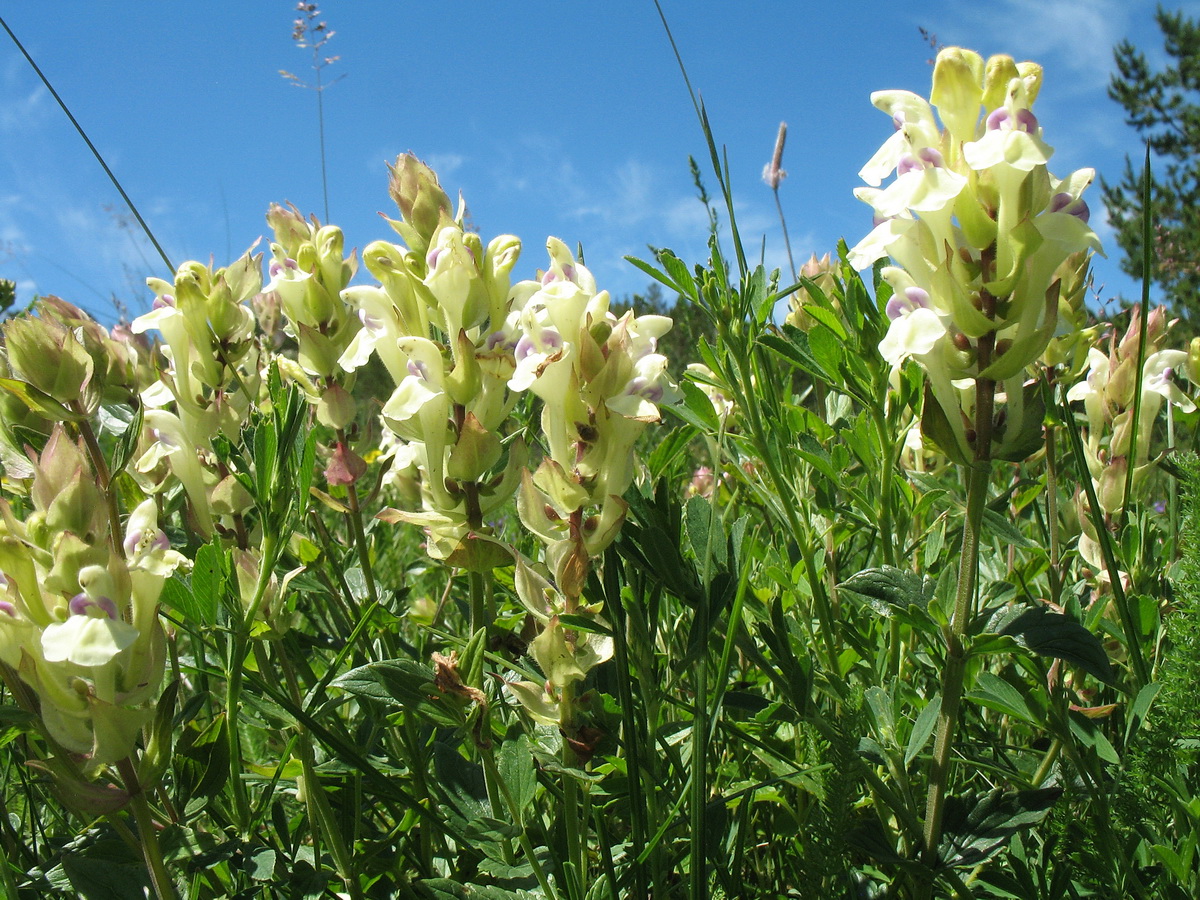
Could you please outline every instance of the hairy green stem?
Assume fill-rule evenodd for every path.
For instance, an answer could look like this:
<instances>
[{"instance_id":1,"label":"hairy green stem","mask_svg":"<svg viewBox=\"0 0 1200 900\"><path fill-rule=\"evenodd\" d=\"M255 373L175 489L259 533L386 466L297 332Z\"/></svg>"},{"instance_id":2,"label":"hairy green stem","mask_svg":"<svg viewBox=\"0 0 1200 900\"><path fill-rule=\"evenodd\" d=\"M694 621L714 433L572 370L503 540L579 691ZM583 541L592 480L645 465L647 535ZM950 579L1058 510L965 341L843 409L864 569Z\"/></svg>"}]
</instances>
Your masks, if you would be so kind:
<instances>
[{"instance_id":1,"label":"hairy green stem","mask_svg":"<svg viewBox=\"0 0 1200 900\"><path fill-rule=\"evenodd\" d=\"M352 857L335 819L328 797L316 773L311 733L302 723L297 723L298 741L305 790L304 794L310 815L325 835L339 876L354 900L364 897L359 880L356 876ZM287 653L281 652L276 654L293 703L302 707L302 697L293 667Z\"/></svg>"},{"instance_id":2,"label":"hairy green stem","mask_svg":"<svg viewBox=\"0 0 1200 900\"><path fill-rule=\"evenodd\" d=\"M266 593L279 551L278 536L268 532L263 535L259 574L251 604L240 621L236 623L230 639L228 666L226 674L226 696L227 740L230 754L231 784L233 790L238 830L244 840L249 836L251 813L248 793L243 778L240 731L238 725L243 667L248 654L249 636Z\"/></svg>"},{"instance_id":3,"label":"hairy green stem","mask_svg":"<svg viewBox=\"0 0 1200 900\"><path fill-rule=\"evenodd\" d=\"M559 895L537 857L535 850L523 822L522 812L500 775L493 754L484 754L483 761L486 777L499 786L500 795L513 823L520 828L518 841L544 895L551 900L558 900Z\"/></svg>"},{"instance_id":4,"label":"hairy green stem","mask_svg":"<svg viewBox=\"0 0 1200 900\"><path fill-rule=\"evenodd\" d=\"M373 603L378 603L378 594L370 557L370 549L367 541L357 489L354 483L346 484L347 494L348 518L365 583L369 600ZM343 444L347 439L344 430L338 429L337 440Z\"/></svg>"},{"instance_id":5,"label":"hairy green stem","mask_svg":"<svg viewBox=\"0 0 1200 900\"><path fill-rule=\"evenodd\" d=\"M966 659L963 639L973 611L978 565L978 542L990 473L987 464L977 464L968 469L968 492L954 613L946 635L947 653L942 682L942 696L930 774L924 833L924 859L930 866L935 865L949 779L950 762L964 682Z\"/></svg>"},{"instance_id":6,"label":"hairy green stem","mask_svg":"<svg viewBox=\"0 0 1200 900\"><path fill-rule=\"evenodd\" d=\"M582 900L587 879L584 841L581 828L580 815L581 804L577 779L568 772L564 770L561 814L566 837L567 859L563 868L568 896L576 900ZM560 697L560 731L563 738L561 758L564 769L572 768L580 764L577 755L569 741L574 732L575 685L573 683L562 686Z\"/></svg>"},{"instance_id":7,"label":"hairy green stem","mask_svg":"<svg viewBox=\"0 0 1200 900\"><path fill-rule=\"evenodd\" d=\"M707 647L699 653L695 669L695 693L691 737L690 771L691 776L690 807L690 862L689 897L693 900L706 900L708 893L708 876L705 845L708 790L707 765L709 724L708 719L708 670ZM702 628L703 635L707 635L706 623Z\"/></svg>"},{"instance_id":8,"label":"hairy green stem","mask_svg":"<svg viewBox=\"0 0 1200 900\"><path fill-rule=\"evenodd\" d=\"M974 462L966 469L967 497L954 610L946 636L947 651L942 683L942 696L930 773L923 840L925 864L932 870L936 865L946 798L950 780L951 759L966 671L965 635L974 611L978 570L979 540L991 471L991 445L996 383L989 379L977 378L975 385ZM996 332L991 332L978 339L978 362L980 370L985 369L991 360ZM929 879L922 888L931 894L933 883Z\"/></svg>"},{"instance_id":9,"label":"hairy green stem","mask_svg":"<svg viewBox=\"0 0 1200 900\"><path fill-rule=\"evenodd\" d=\"M125 757L116 764L131 799L130 803L137 823L142 853L158 900L173 900L176 896L173 885L167 872L158 840L152 813L138 778L136 767L130 757Z\"/></svg>"},{"instance_id":10,"label":"hairy green stem","mask_svg":"<svg viewBox=\"0 0 1200 900\"><path fill-rule=\"evenodd\" d=\"M123 533L116 495L112 488L112 477L99 443L88 419L84 418L77 425L88 455L105 497L106 508L110 529L109 542L113 552L120 558L124 559ZM81 415L86 415L83 405L77 400L71 403L71 409Z\"/></svg>"}]
</instances>

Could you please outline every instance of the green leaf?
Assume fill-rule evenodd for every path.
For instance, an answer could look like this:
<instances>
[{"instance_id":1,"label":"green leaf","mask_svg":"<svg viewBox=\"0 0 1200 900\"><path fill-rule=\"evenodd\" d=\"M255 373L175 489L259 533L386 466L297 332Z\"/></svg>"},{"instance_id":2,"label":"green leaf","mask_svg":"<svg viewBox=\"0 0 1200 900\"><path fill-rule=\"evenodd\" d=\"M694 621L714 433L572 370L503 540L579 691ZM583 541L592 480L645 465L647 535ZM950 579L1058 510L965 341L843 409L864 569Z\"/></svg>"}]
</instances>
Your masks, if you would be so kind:
<instances>
[{"instance_id":1,"label":"green leaf","mask_svg":"<svg viewBox=\"0 0 1200 900\"><path fill-rule=\"evenodd\" d=\"M835 372L828 371L814 354L807 334L795 326L785 325L783 329L783 336L773 332L766 332L759 336L758 341L783 356L814 378L827 383L834 383L837 379Z\"/></svg>"},{"instance_id":2,"label":"green leaf","mask_svg":"<svg viewBox=\"0 0 1200 900\"><path fill-rule=\"evenodd\" d=\"M534 801L537 783L535 765L528 737L520 733L516 738L504 740L497 755L498 770L516 808L517 816L517 823L523 826L528 812Z\"/></svg>"},{"instance_id":3,"label":"green leaf","mask_svg":"<svg viewBox=\"0 0 1200 900\"><path fill-rule=\"evenodd\" d=\"M441 695L432 683L432 674L428 667L409 660L383 660L356 668L335 679L331 684L356 696L371 699L393 708L399 708L439 726L456 727L463 723L459 708L441 700Z\"/></svg>"},{"instance_id":4,"label":"green leaf","mask_svg":"<svg viewBox=\"0 0 1200 900\"><path fill-rule=\"evenodd\" d=\"M250 853L245 859L243 869L253 881L265 882L273 880L277 859L276 851L269 848L258 848Z\"/></svg>"},{"instance_id":5,"label":"green leaf","mask_svg":"<svg viewBox=\"0 0 1200 900\"><path fill-rule=\"evenodd\" d=\"M967 699L987 708L995 710L1030 723L1036 723L1036 719L1031 713L1025 700L1013 686L1003 679L989 672L980 672L977 681L977 689L967 695Z\"/></svg>"},{"instance_id":6,"label":"green leaf","mask_svg":"<svg viewBox=\"0 0 1200 900\"><path fill-rule=\"evenodd\" d=\"M1120 765L1121 760L1114 747L1095 722L1081 713L1072 711L1069 718L1070 729L1079 744L1095 752L1096 756L1105 761L1114 765Z\"/></svg>"},{"instance_id":7,"label":"green leaf","mask_svg":"<svg viewBox=\"0 0 1200 900\"><path fill-rule=\"evenodd\" d=\"M832 332L839 340L844 341L847 337L847 333L843 324L835 312L831 309L818 303L805 303L804 312ZM820 294L820 288L811 279L803 278L801 280L811 296Z\"/></svg>"},{"instance_id":8,"label":"green leaf","mask_svg":"<svg viewBox=\"0 0 1200 900\"><path fill-rule=\"evenodd\" d=\"M164 582L160 597L160 602L172 610L177 611L186 622L199 623L200 619L195 600L190 587L180 575L176 574Z\"/></svg>"},{"instance_id":9,"label":"green leaf","mask_svg":"<svg viewBox=\"0 0 1200 900\"><path fill-rule=\"evenodd\" d=\"M217 624L217 613L220 603L224 599L226 582L225 553L215 541L201 547L197 553L191 577L191 591L194 602L194 621L201 625L211 626Z\"/></svg>"},{"instance_id":10,"label":"green leaf","mask_svg":"<svg viewBox=\"0 0 1200 900\"><path fill-rule=\"evenodd\" d=\"M0 388L8 391L19 399L33 412L51 421L75 422L87 419L86 415L72 411L52 396L26 382L11 378L0 378Z\"/></svg>"},{"instance_id":11,"label":"green leaf","mask_svg":"<svg viewBox=\"0 0 1200 900\"><path fill-rule=\"evenodd\" d=\"M573 630L611 636L613 631L596 620L582 615L565 613L558 616L559 621L562 626Z\"/></svg>"},{"instance_id":12,"label":"green leaf","mask_svg":"<svg viewBox=\"0 0 1200 900\"><path fill-rule=\"evenodd\" d=\"M947 799L943 823L943 838L939 851L942 861L950 867L975 867L1006 847L1014 835L1042 822L1063 791L1059 788L1040 789L1006 793L998 791L987 794L968 794Z\"/></svg>"},{"instance_id":13,"label":"green leaf","mask_svg":"<svg viewBox=\"0 0 1200 900\"><path fill-rule=\"evenodd\" d=\"M710 500L699 496L693 496L687 502L685 508L685 534L692 554L702 569L707 569L711 574L712 568L704 565L708 561L723 569L727 564L727 543L720 520L715 515L713 504Z\"/></svg>"},{"instance_id":14,"label":"green leaf","mask_svg":"<svg viewBox=\"0 0 1200 900\"><path fill-rule=\"evenodd\" d=\"M888 618L898 609L902 610L912 607L926 609L933 592L933 582L915 573L890 566L885 566L861 571L840 585L841 590L848 591L863 597L874 611Z\"/></svg>"},{"instance_id":15,"label":"green leaf","mask_svg":"<svg viewBox=\"0 0 1200 900\"><path fill-rule=\"evenodd\" d=\"M801 433L796 435L795 453L828 478L836 482L841 480L842 474L835 469L830 455L815 437L808 433Z\"/></svg>"},{"instance_id":16,"label":"green leaf","mask_svg":"<svg viewBox=\"0 0 1200 900\"><path fill-rule=\"evenodd\" d=\"M904 762L907 768L923 749L934 730L940 710L941 698L940 693L934 695L926 704L914 723L906 746Z\"/></svg>"},{"instance_id":17,"label":"green leaf","mask_svg":"<svg viewBox=\"0 0 1200 900\"><path fill-rule=\"evenodd\" d=\"M674 281L675 290L682 295L694 301L698 299L698 295L695 280L685 264L679 258L669 251L664 251L657 254L657 258L670 278Z\"/></svg>"},{"instance_id":18,"label":"green leaf","mask_svg":"<svg viewBox=\"0 0 1200 900\"><path fill-rule=\"evenodd\" d=\"M1102 682L1111 685L1116 683L1108 657L1099 638L1074 619L1044 607L1036 607L1027 610L1005 625L999 633L1013 636L1018 643L1037 655L1060 659L1081 668Z\"/></svg>"},{"instance_id":19,"label":"green leaf","mask_svg":"<svg viewBox=\"0 0 1200 900\"><path fill-rule=\"evenodd\" d=\"M189 806L194 802L203 807L209 799L223 788L230 774L229 753L225 716L221 715L200 729L189 727L183 729L176 743L173 762L181 793L188 798Z\"/></svg>"},{"instance_id":20,"label":"green leaf","mask_svg":"<svg viewBox=\"0 0 1200 900\"><path fill-rule=\"evenodd\" d=\"M1126 729L1126 743L1128 743L1133 732L1145 719L1162 686L1162 682L1151 682L1143 687L1139 692L1130 707L1129 717Z\"/></svg>"},{"instance_id":21,"label":"green leaf","mask_svg":"<svg viewBox=\"0 0 1200 900\"><path fill-rule=\"evenodd\" d=\"M983 526L984 532L998 539L1002 545L1009 545L1021 548L1030 548L1039 546L1016 528L1008 517L990 508L985 508L983 515Z\"/></svg>"},{"instance_id":22,"label":"green leaf","mask_svg":"<svg viewBox=\"0 0 1200 900\"><path fill-rule=\"evenodd\" d=\"M434 745L434 766L438 787L451 807L467 822L491 817L492 809L488 796L482 766L465 759L457 749L439 740Z\"/></svg>"},{"instance_id":23,"label":"green leaf","mask_svg":"<svg viewBox=\"0 0 1200 900\"><path fill-rule=\"evenodd\" d=\"M128 425L121 434L116 444L113 455L110 478L114 477L125 469L136 450L143 426L144 404L139 403L132 415L132 419Z\"/></svg>"},{"instance_id":24,"label":"green leaf","mask_svg":"<svg viewBox=\"0 0 1200 900\"><path fill-rule=\"evenodd\" d=\"M826 372L840 373L845 356L845 346L835 333L823 325L817 325L808 331L808 338L809 346L814 357ZM836 377L832 382L840 384L842 379Z\"/></svg>"},{"instance_id":25,"label":"green leaf","mask_svg":"<svg viewBox=\"0 0 1200 900\"><path fill-rule=\"evenodd\" d=\"M719 429L719 423L712 402L702 389L693 382L683 379L679 386L683 396L683 402L667 408L685 422L705 433L716 433Z\"/></svg>"},{"instance_id":26,"label":"green leaf","mask_svg":"<svg viewBox=\"0 0 1200 900\"><path fill-rule=\"evenodd\" d=\"M666 274L648 263L635 257L627 256L624 259L650 277L679 294L683 293L681 287Z\"/></svg>"},{"instance_id":27,"label":"green leaf","mask_svg":"<svg viewBox=\"0 0 1200 900\"><path fill-rule=\"evenodd\" d=\"M122 842L114 840L101 840L83 849L64 854L58 867L47 874L47 879L59 889L87 900L141 900L150 895L150 885L144 865Z\"/></svg>"}]
</instances>

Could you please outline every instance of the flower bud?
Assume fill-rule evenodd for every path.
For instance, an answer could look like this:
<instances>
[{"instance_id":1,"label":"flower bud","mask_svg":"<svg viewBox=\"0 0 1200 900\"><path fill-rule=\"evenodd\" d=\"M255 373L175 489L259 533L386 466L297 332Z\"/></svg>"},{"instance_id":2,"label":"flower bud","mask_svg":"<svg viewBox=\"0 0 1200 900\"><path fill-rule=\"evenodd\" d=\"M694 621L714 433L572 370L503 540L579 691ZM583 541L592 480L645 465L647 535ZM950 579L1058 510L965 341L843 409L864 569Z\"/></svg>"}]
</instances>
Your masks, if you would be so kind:
<instances>
[{"instance_id":1,"label":"flower bud","mask_svg":"<svg viewBox=\"0 0 1200 900\"><path fill-rule=\"evenodd\" d=\"M1200 337L1196 337L1191 340L1188 348L1187 369L1188 378L1194 384L1200 384Z\"/></svg>"},{"instance_id":2,"label":"flower bud","mask_svg":"<svg viewBox=\"0 0 1200 900\"><path fill-rule=\"evenodd\" d=\"M1010 84L1013 79L1020 77L1020 72L1012 57L1005 55L994 55L987 60L984 75L982 101L984 110L989 113L1004 106Z\"/></svg>"},{"instance_id":3,"label":"flower bud","mask_svg":"<svg viewBox=\"0 0 1200 900\"><path fill-rule=\"evenodd\" d=\"M1030 106L1036 101L1042 84L1043 68L1037 62L1025 61L1017 64L1018 73L1023 83L1026 96L1026 101Z\"/></svg>"},{"instance_id":4,"label":"flower bud","mask_svg":"<svg viewBox=\"0 0 1200 900\"><path fill-rule=\"evenodd\" d=\"M413 251L424 253L441 224L453 221L453 208L449 198L441 187L433 170L410 154L401 154L393 166L389 166L390 173L389 192L400 211L405 229L400 232Z\"/></svg>"},{"instance_id":5,"label":"flower bud","mask_svg":"<svg viewBox=\"0 0 1200 900\"><path fill-rule=\"evenodd\" d=\"M76 339L74 331L57 322L40 316L23 315L9 320L4 327L4 341L10 365L33 387L65 404L80 400L94 373L94 362L83 345Z\"/></svg>"},{"instance_id":6,"label":"flower bud","mask_svg":"<svg viewBox=\"0 0 1200 900\"><path fill-rule=\"evenodd\" d=\"M213 514L217 516L230 516L243 514L253 508L254 502L250 494L235 475L229 475L219 481L210 493L210 503Z\"/></svg>"},{"instance_id":7,"label":"flower bud","mask_svg":"<svg viewBox=\"0 0 1200 900\"><path fill-rule=\"evenodd\" d=\"M344 388L337 384L333 384L324 391L317 403L316 408L318 420L323 424L336 430L344 429L354 421L356 414L356 404L354 399Z\"/></svg>"},{"instance_id":8,"label":"flower bud","mask_svg":"<svg viewBox=\"0 0 1200 900\"><path fill-rule=\"evenodd\" d=\"M500 439L495 433L485 430L473 413L467 412L456 442L450 450L446 471L448 477L463 482L476 482L493 467L500 458L503 451Z\"/></svg>"},{"instance_id":9,"label":"flower bud","mask_svg":"<svg viewBox=\"0 0 1200 900\"><path fill-rule=\"evenodd\" d=\"M266 215L267 222L274 232L276 242L281 245L289 255L293 255L301 243L309 240L312 232L310 225L294 207L286 208L272 202Z\"/></svg>"},{"instance_id":10,"label":"flower bud","mask_svg":"<svg viewBox=\"0 0 1200 900\"><path fill-rule=\"evenodd\" d=\"M1125 498L1125 485L1128 466L1127 458L1122 455L1111 460L1102 472L1097 485L1097 499L1102 510L1110 515L1118 513L1121 509Z\"/></svg>"},{"instance_id":11,"label":"flower bud","mask_svg":"<svg viewBox=\"0 0 1200 900\"><path fill-rule=\"evenodd\" d=\"M939 114L955 141L964 142L975 139L982 97L982 84L984 72L983 59L975 52L956 47L949 47L939 52L935 65L930 102L937 107Z\"/></svg>"}]
</instances>

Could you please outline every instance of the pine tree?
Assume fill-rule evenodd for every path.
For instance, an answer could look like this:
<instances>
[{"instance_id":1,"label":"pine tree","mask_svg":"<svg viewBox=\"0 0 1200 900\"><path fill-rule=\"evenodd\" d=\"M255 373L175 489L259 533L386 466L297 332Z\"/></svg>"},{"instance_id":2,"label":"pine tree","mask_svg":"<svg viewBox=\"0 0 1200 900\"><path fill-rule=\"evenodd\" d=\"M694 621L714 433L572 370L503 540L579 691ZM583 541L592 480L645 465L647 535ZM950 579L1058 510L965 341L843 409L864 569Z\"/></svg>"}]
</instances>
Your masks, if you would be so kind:
<instances>
[{"instance_id":1,"label":"pine tree","mask_svg":"<svg viewBox=\"0 0 1200 900\"><path fill-rule=\"evenodd\" d=\"M1151 279L1161 286L1174 313L1200 324L1200 21L1184 16L1182 12L1169 13L1160 6L1155 17L1163 36L1168 65L1152 73L1144 54L1126 39L1113 49L1117 70L1110 81L1109 95L1126 109L1126 121L1140 133L1151 147L1153 181L1150 208L1152 218ZM1143 276L1142 162L1136 168L1127 155L1122 180L1113 186L1102 179L1103 196L1123 254L1122 269L1136 279Z\"/></svg>"}]
</instances>

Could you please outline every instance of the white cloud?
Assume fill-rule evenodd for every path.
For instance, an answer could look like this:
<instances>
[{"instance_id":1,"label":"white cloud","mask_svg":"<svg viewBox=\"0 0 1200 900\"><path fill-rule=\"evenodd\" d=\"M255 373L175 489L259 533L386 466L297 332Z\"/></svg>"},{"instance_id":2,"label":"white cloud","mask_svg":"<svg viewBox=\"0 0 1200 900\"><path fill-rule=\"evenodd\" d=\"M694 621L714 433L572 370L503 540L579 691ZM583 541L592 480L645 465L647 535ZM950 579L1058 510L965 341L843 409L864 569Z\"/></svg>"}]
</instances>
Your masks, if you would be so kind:
<instances>
[{"instance_id":1,"label":"white cloud","mask_svg":"<svg viewBox=\"0 0 1200 900\"><path fill-rule=\"evenodd\" d=\"M5 102L0 108L0 131L18 134L28 134L44 123L53 109L49 93L36 77L22 57L13 55L0 73L0 83L3 87Z\"/></svg>"},{"instance_id":2,"label":"white cloud","mask_svg":"<svg viewBox=\"0 0 1200 900\"><path fill-rule=\"evenodd\" d=\"M1125 36L1134 13L1150 14L1150 4L1125 0L1090 0L1086 3L1075 0L1000 0L992 3L967 4L955 3L947 6L948 26L940 34L985 53L1004 52L1019 58L1036 60L1048 69L1065 69L1072 77L1066 78L1064 72L1053 73L1057 81L1062 81L1061 93L1086 94L1105 90L1112 66L1111 48Z\"/></svg>"},{"instance_id":3,"label":"white cloud","mask_svg":"<svg viewBox=\"0 0 1200 900\"><path fill-rule=\"evenodd\" d=\"M439 176L439 180L444 180L460 169L467 159L464 155L455 153L434 153L425 158L424 162Z\"/></svg>"}]
</instances>

